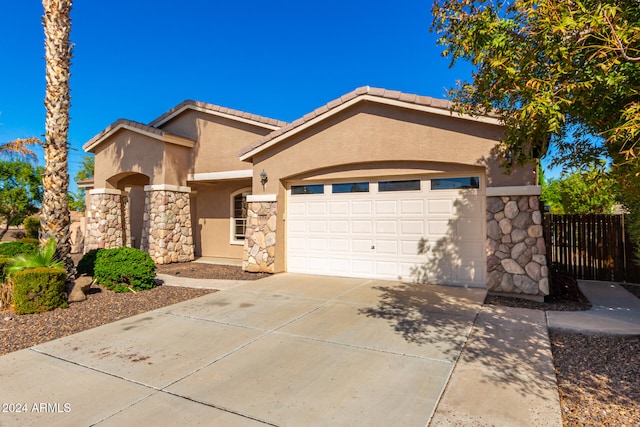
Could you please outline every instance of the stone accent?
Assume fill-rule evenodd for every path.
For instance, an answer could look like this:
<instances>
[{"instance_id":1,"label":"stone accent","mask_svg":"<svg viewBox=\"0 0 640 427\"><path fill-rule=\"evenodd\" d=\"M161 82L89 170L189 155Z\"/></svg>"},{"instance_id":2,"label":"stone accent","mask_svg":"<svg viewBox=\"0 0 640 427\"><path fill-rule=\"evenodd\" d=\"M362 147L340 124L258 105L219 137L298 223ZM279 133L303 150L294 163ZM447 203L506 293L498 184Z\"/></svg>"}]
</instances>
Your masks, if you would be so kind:
<instances>
[{"instance_id":1,"label":"stone accent","mask_svg":"<svg viewBox=\"0 0 640 427\"><path fill-rule=\"evenodd\" d=\"M127 217L124 213L126 209L128 199L126 195L101 193L92 195L90 205L87 210L85 242L84 249L86 251L97 249L122 247L127 240L126 230L128 230Z\"/></svg>"},{"instance_id":2,"label":"stone accent","mask_svg":"<svg viewBox=\"0 0 640 427\"><path fill-rule=\"evenodd\" d=\"M186 262L194 260L194 244L191 223L190 200L189 192L168 190L146 190L144 219L141 240L141 249L149 253L152 259L158 264L166 264L174 262Z\"/></svg>"},{"instance_id":3,"label":"stone accent","mask_svg":"<svg viewBox=\"0 0 640 427\"><path fill-rule=\"evenodd\" d=\"M245 234L245 242L243 260L243 270L253 272L260 272L275 273L276 228L277 220L277 202L247 202L247 224Z\"/></svg>"},{"instance_id":4,"label":"stone accent","mask_svg":"<svg viewBox=\"0 0 640 427\"><path fill-rule=\"evenodd\" d=\"M499 197L487 197L487 290L494 292L536 295L549 295L549 276L545 253L542 222L542 215L539 209L539 201L537 196L503 196Z\"/></svg>"}]
</instances>

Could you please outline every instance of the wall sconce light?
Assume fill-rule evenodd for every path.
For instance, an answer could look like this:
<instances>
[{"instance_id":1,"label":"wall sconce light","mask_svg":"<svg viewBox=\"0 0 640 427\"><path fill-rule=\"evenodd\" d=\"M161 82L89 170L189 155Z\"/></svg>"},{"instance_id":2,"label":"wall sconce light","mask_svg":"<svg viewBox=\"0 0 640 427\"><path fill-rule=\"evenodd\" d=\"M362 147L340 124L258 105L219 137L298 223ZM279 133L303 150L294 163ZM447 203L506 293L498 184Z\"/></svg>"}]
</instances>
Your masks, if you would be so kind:
<instances>
[{"instance_id":1,"label":"wall sconce light","mask_svg":"<svg viewBox=\"0 0 640 427\"><path fill-rule=\"evenodd\" d=\"M268 181L267 173L263 169L260 174L260 181L263 187L263 191L265 188L265 186Z\"/></svg>"}]
</instances>

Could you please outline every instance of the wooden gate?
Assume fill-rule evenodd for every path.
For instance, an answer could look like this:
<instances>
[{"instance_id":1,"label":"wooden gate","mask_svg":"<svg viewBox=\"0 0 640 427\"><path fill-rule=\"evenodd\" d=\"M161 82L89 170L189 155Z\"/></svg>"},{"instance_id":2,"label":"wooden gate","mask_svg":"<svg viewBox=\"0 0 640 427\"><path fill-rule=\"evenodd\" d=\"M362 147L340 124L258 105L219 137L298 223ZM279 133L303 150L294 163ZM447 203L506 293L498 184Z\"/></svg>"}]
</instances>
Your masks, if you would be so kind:
<instances>
[{"instance_id":1,"label":"wooden gate","mask_svg":"<svg viewBox=\"0 0 640 427\"><path fill-rule=\"evenodd\" d=\"M576 279L612 281L640 283L640 268L635 261L635 249L624 226L624 215L601 215L597 214L579 215L565 215L545 214L544 219L545 240L547 247L547 257L550 262L557 265Z\"/></svg>"}]
</instances>

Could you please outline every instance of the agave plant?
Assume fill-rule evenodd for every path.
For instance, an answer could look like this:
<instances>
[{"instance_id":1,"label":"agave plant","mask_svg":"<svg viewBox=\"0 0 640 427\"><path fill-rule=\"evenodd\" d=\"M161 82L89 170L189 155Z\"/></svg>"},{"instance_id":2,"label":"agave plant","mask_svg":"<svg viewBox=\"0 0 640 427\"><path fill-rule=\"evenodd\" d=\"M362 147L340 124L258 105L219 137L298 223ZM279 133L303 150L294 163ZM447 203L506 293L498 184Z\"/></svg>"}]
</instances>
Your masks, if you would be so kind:
<instances>
[{"instance_id":1,"label":"agave plant","mask_svg":"<svg viewBox=\"0 0 640 427\"><path fill-rule=\"evenodd\" d=\"M63 261L56 259L56 242L54 238L51 238L33 254L25 254L16 256L8 265L6 270L8 276L26 269L46 267L51 268L59 268L64 269L65 265Z\"/></svg>"}]
</instances>

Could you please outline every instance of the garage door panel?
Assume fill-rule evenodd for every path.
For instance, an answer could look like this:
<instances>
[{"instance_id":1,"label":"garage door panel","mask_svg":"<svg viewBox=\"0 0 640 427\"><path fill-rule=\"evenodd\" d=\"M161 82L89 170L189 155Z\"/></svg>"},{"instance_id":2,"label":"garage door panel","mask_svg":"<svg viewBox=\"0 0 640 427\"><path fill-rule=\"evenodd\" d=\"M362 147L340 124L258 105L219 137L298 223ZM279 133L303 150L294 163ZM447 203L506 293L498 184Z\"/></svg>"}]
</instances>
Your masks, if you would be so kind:
<instances>
[{"instance_id":1,"label":"garage door panel","mask_svg":"<svg viewBox=\"0 0 640 427\"><path fill-rule=\"evenodd\" d=\"M397 201L395 200L375 200L375 215L398 215Z\"/></svg>"},{"instance_id":2,"label":"garage door panel","mask_svg":"<svg viewBox=\"0 0 640 427\"><path fill-rule=\"evenodd\" d=\"M358 234L362 234L371 235L373 230L373 220L353 220L351 224L352 224L352 233L357 235Z\"/></svg>"},{"instance_id":3,"label":"garage door panel","mask_svg":"<svg viewBox=\"0 0 640 427\"><path fill-rule=\"evenodd\" d=\"M364 277L371 277L373 272L373 261L366 259L353 259L351 263L352 270L354 274L364 275Z\"/></svg>"},{"instance_id":4,"label":"garage door panel","mask_svg":"<svg viewBox=\"0 0 640 427\"><path fill-rule=\"evenodd\" d=\"M398 271L398 262L389 262L379 261L375 263L375 271L376 275L390 277L399 277L400 275Z\"/></svg>"},{"instance_id":5,"label":"garage door panel","mask_svg":"<svg viewBox=\"0 0 640 427\"><path fill-rule=\"evenodd\" d=\"M323 220L311 220L307 222L308 226L308 232L311 233L326 233L326 222Z\"/></svg>"},{"instance_id":6,"label":"garage door panel","mask_svg":"<svg viewBox=\"0 0 640 427\"><path fill-rule=\"evenodd\" d=\"M301 237L293 237L288 239L288 251L292 252L293 251L302 251L306 249L306 239Z\"/></svg>"},{"instance_id":7,"label":"garage door panel","mask_svg":"<svg viewBox=\"0 0 640 427\"><path fill-rule=\"evenodd\" d=\"M349 214L349 202L347 201L330 201L329 204L329 213L330 215L334 215L345 216Z\"/></svg>"},{"instance_id":8,"label":"garage door panel","mask_svg":"<svg viewBox=\"0 0 640 427\"><path fill-rule=\"evenodd\" d=\"M373 201L352 201L351 204L352 215L358 215L371 216L373 212Z\"/></svg>"},{"instance_id":9,"label":"garage door panel","mask_svg":"<svg viewBox=\"0 0 640 427\"><path fill-rule=\"evenodd\" d=\"M400 244L400 255L412 256L419 255L420 244L420 240L402 240Z\"/></svg>"},{"instance_id":10,"label":"garage door panel","mask_svg":"<svg viewBox=\"0 0 640 427\"><path fill-rule=\"evenodd\" d=\"M450 234L449 220L427 220L428 230L428 235L433 236L441 237L446 236Z\"/></svg>"},{"instance_id":11,"label":"garage door panel","mask_svg":"<svg viewBox=\"0 0 640 427\"><path fill-rule=\"evenodd\" d=\"M425 204L424 200L420 199L415 200L400 200L400 215L424 215L425 211Z\"/></svg>"},{"instance_id":12,"label":"garage door panel","mask_svg":"<svg viewBox=\"0 0 640 427\"><path fill-rule=\"evenodd\" d=\"M353 253L360 254L370 254L372 251L373 241L370 239L353 239L351 243L351 249Z\"/></svg>"},{"instance_id":13,"label":"garage door panel","mask_svg":"<svg viewBox=\"0 0 640 427\"><path fill-rule=\"evenodd\" d=\"M398 240L385 240L377 239L375 243L375 250L377 254L389 255L393 255L397 256L398 252Z\"/></svg>"},{"instance_id":14,"label":"garage door panel","mask_svg":"<svg viewBox=\"0 0 640 427\"><path fill-rule=\"evenodd\" d=\"M308 238L307 241L308 246L307 247L308 250L314 252L326 252L328 248L327 242L326 239L322 238L321 239L317 238Z\"/></svg>"},{"instance_id":15,"label":"garage door panel","mask_svg":"<svg viewBox=\"0 0 640 427\"><path fill-rule=\"evenodd\" d=\"M397 235L398 231L398 227L397 220L377 220L376 223L376 233L383 235Z\"/></svg>"},{"instance_id":16,"label":"garage door panel","mask_svg":"<svg viewBox=\"0 0 640 427\"><path fill-rule=\"evenodd\" d=\"M327 207L326 202L322 201L323 202L308 202L307 205L307 215L313 216L316 215L320 215L325 216L327 213Z\"/></svg>"},{"instance_id":17,"label":"garage door panel","mask_svg":"<svg viewBox=\"0 0 640 427\"><path fill-rule=\"evenodd\" d=\"M427 203L428 208L427 211L427 215L439 215L444 214L451 215L454 213L453 202L451 199L445 198L439 198L437 199L428 200Z\"/></svg>"},{"instance_id":18,"label":"garage door panel","mask_svg":"<svg viewBox=\"0 0 640 427\"><path fill-rule=\"evenodd\" d=\"M326 263L328 268L332 271L338 274L348 274L350 269L350 260L343 258L329 258Z\"/></svg>"},{"instance_id":19,"label":"garage door panel","mask_svg":"<svg viewBox=\"0 0 640 427\"><path fill-rule=\"evenodd\" d=\"M290 233L304 233L306 230L306 221L301 219L299 220L291 220L291 218L288 222L288 229Z\"/></svg>"},{"instance_id":20,"label":"garage door panel","mask_svg":"<svg viewBox=\"0 0 640 427\"><path fill-rule=\"evenodd\" d=\"M330 220L329 231L331 233L349 233L349 221L345 219L340 219L342 220Z\"/></svg>"},{"instance_id":21,"label":"garage door panel","mask_svg":"<svg viewBox=\"0 0 640 427\"><path fill-rule=\"evenodd\" d=\"M349 253L350 251L350 243L349 239L330 239L330 244L329 242L331 252Z\"/></svg>"},{"instance_id":22,"label":"garage door panel","mask_svg":"<svg viewBox=\"0 0 640 427\"><path fill-rule=\"evenodd\" d=\"M400 220L400 231L401 235L421 236L425 234L425 223L424 219L420 220Z\"/></svg>"}]
</instances>

